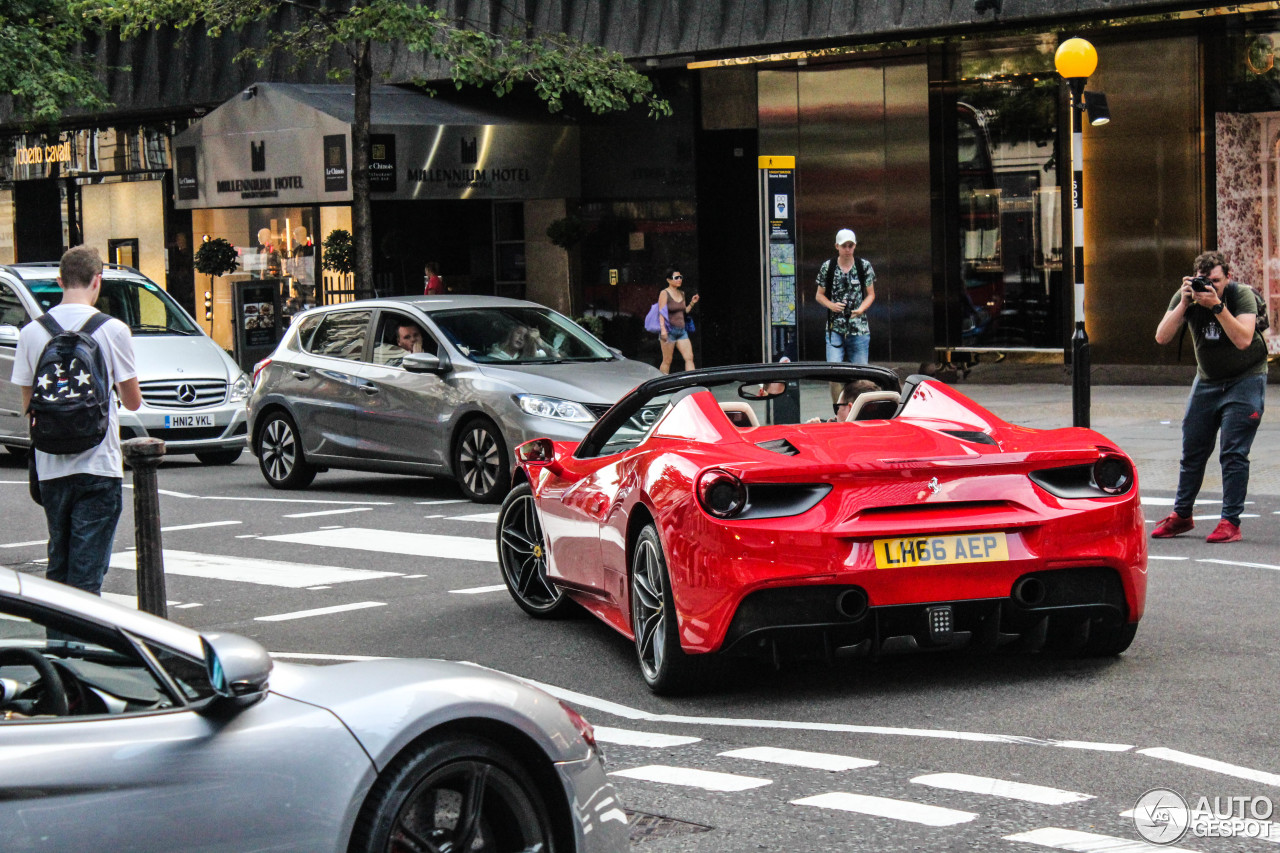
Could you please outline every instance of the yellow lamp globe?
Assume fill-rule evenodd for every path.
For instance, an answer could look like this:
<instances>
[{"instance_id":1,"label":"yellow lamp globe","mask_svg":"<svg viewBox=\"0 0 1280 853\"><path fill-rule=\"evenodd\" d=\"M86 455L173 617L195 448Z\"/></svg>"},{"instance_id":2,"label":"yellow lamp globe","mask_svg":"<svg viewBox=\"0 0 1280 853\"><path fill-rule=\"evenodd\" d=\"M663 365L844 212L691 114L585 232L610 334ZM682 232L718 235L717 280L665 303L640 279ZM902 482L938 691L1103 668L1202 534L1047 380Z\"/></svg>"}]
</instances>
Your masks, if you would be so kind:
<instances>
[{"instance_id":1,"label":"yellow lamp globe","mask_svg":"<svg viewBox=\"0 0 1280 853\"><path fill-rule=\"evenodd\" d=\"M1055 67L1061 76L1068 79L1081 79L1089 77L1097 67L1097 52L1090 42L1077 36L1063 42L1058 48L1055 54Z\"/></svg>"}]
</instances>

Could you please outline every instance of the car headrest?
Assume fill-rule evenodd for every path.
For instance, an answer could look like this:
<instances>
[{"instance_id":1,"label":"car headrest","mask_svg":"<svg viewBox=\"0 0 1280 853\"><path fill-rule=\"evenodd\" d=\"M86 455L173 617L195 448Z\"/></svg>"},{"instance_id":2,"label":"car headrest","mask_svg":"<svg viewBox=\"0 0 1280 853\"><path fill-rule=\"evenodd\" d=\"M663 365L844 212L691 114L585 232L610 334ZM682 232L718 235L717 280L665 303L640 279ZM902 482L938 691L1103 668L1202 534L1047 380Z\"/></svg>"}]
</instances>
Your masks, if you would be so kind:
<instances>
[{"instance_id":1,"label":"car headrest","mask_svg":"<svg viewBox=\"0 0 1280 853\"><path fill-rule=\"evenodd\" d=\"M901 401L900 393L893 391L875 391L862 393L856 397L851 406L845 420L849 422L860 420L891 418L896 411Z\"/></svg>"}]
</instances>

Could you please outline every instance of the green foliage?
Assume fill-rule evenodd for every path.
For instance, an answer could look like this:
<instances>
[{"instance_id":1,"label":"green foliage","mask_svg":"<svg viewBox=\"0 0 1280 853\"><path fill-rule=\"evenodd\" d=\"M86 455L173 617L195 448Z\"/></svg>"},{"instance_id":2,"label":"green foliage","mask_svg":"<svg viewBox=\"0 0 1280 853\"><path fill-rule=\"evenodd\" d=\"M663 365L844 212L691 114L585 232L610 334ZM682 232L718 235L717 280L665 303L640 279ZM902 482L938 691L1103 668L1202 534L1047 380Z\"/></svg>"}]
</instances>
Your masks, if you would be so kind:
<instances>
[{"instance_id":1,"label":"green foliage","mask_svg":"<svg viewBox=\"0 0 1280 853\"><path fill-rule=\"evenodd\" d=\"M212 276L219 276L235 271L239 266L239 254L233 245L224 238L215 238L201 244L200 248L194 253L194 267L200 273Z\"/></svg>"},{"instance_id":2,"label":"green foliage","mask_svg":"<svg viewBox=\"0 0 1280 853\"><path fill-rule=\"evenodd\" d=\"M50 124L56 121L69 106L98 111L110 106L105 89L97 78L92 60L78 55L74 49L85 36L82 20L74 14L67 0L7 0L0 4L0 92L12 97L15 116L30 123Z\"/></svg>"},{"instance_id":3,"label":"green foliage","mask_svg":"<svg viewBox=\"0 0 1280 853\"><path fill-rule=\"evenodd\" d=\"M355 268L354 248L351 233L343 229L335 229L323 240L322 266L327 270L345 275L353 272Z\"/></svg>"},{"instance_id":4,"label":"green foliage","mask_svg":"<svg viewBox=\"0 0 1280 853\"><path fill-rule=\"evenodd\" d=\"M585 226L579 217L571 215L551 222L546 229L546 235L552 243L566 250L570 249L582 239L585 233Z\"/></svg>"},{"instance_id":5,"label":"green foliage","mask_svg":"<svg viewBox=\"0 0 1280 853\"><path fill-rule=\"evenodd\" d=\"M586 315L574 318L574 322L586 329L597 338L602 338L604 333L604 318L597 315Z\"/></svg>"}]
</instances>

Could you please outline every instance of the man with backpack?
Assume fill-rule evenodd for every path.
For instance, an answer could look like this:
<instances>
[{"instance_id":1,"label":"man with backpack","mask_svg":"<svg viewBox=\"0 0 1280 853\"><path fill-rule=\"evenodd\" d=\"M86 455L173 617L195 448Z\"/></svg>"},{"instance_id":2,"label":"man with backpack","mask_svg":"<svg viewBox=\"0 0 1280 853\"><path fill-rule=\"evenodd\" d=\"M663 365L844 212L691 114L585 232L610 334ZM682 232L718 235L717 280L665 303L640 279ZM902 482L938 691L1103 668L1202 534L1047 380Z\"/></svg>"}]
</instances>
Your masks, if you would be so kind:
<instances>
[{"instance_id":1,"label":"man with backpack","mask_svg":"<svg viewBox=\"0 0 1280 853\"><path fill-rule=\"evenodd\" d=\"M67 251L61 259L58 282L63 291L61 303L22 329L14 361L12 381L22 389L24 408L31 416L31 434L41 502L45 511L49 535L47 578L98 595L109 564L116 526L121 512L123 469L118 417L111 390L117 391L120 403L132 411L142 406L129 327L105 315L95 309L101 287L103 263L96 249L80 245Z\"/></svg>"},{"instance_id":2,"label":"man with backpack","mask_svg":"<svg viewBox=\"0 0 1280 853\"><path fill-rule=\"evenodd\" d=\"M1265 309L1259 318L1260 301L1250 286L1229 280L1230 266L1219 252L1204 252L1195 259L1195 276L1184 277L1156 331L1156 341L1161 344L1171 343L1184 323L1191 329L1197 368L1182 425L1182 451L1178 486L1172 513L1158 524L1151 535L1155 538L1171 538L1194 528L1192 513L1208 460L1220 432L1220 459L1223 489L1221 520L1205 540L1210 543L1227 543L1241 540L1240 519L1246 496L1249 473L1249 453L1264 410L1264 400L1267 374L1267 349L1258 330L1265 327Z\"/></svg>"},{"instance_id":3,"label":"man with backpack","mask_svg":"<svg viewBox=\"0 0 1280 853\"><path fill-rule=\"evenodd\" d=\"M837 257L823 263L816 280L817 288L816 301L828 310L826 329L826 360L832 362L846 362L866 365L869 361L869 323L865 315L875 299L875 273L870 263L860 258L855 258L856 238L852 229L840 229L836 236ZM838 384L833 390L833 399L838 390Z\"/></svg>"}]
</instances>

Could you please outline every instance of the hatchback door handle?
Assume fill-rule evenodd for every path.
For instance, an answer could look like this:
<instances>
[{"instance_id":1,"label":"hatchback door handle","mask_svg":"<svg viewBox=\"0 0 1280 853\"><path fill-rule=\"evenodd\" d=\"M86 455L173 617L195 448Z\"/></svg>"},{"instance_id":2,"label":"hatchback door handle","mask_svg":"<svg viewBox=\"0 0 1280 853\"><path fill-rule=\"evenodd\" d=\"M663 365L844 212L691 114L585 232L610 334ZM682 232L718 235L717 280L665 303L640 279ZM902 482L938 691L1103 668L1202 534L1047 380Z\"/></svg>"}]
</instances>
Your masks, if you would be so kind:
<instances>
[{"instance_id":1,"label":"hatchback door handle","mask_svg":"<svg viewBox=\"0 0 1280 853\"><path fill-rule=\"evenodd\" d=\"M292 371L293 378L300 380L305 380L309 378L309 374L305 371L296 369Z\"/></svg>"},{"instance_id":2,"label":"hatchback door handle","mask_svg":"<svg viewBox=\"0 0 1280 853\"><path fill-rule=\"evenodd\" d=\"M372 395L379 392L379 388L376 384L368 382L363 382L358 386L367 394Z\"/></svg>"}]
</instances>

